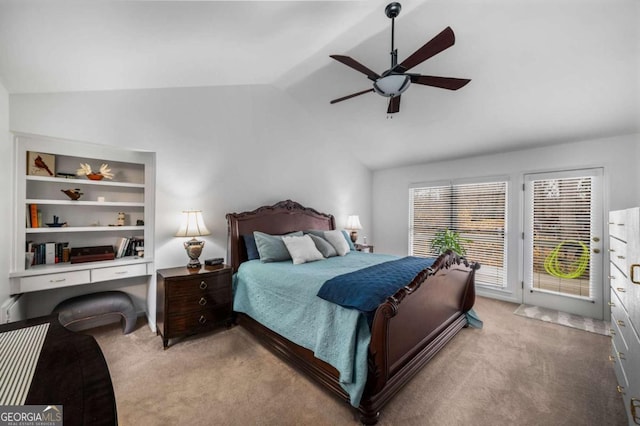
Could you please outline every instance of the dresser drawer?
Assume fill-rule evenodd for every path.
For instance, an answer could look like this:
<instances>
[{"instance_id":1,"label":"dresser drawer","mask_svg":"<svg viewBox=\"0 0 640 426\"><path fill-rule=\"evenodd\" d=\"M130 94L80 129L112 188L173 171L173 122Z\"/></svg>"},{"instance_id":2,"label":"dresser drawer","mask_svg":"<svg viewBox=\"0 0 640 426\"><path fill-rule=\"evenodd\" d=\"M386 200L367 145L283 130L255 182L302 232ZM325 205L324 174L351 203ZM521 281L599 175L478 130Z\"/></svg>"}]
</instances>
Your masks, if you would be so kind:
<instances>
[{"instance_id":1,"label":"dresser drawer","mask_svg":"<svg viewBox=\"0 0 640 426\"><path fill-rule=\"evenodd\" d=\"M93 269L91 272L91 282L98 282L105 281L128 278L129 277L142 276L147 275L147 268L146 264L135 264L131 265L127 265L112 267Z\"/></svg>"},{"instance_id":2,"label":"dresser drawer","mask_svg":"<svg viewBox=\"0 0 640 426\"><path fill-rule=\"evenodd\" d=\"M626 309L627 306L629 281L626 277L614 264L610 263L610 272L609 277L611 290L617 297L621 301L622 308Z\"/></svg>"},{"instance_id":3,"label":"dresser drawer","mask_svg":"<svg viewBox=\"0 0 640 426\"><path fill-rule=\"evenodd\" d=\"M614 264L623 272L626 277L629 273L627 263L627 243L624 242L615 238L609 238L609 254L610 262Z\"/></svg>"},{"instance_id":4,"label":"dresser drawer","mask_svg":"<svg viewBox=\"0 0 640 426\"><path fill-rule=\"evenodd\" d=\"M169 315L167 326L167 338L177 337L189 334L193 334L216 327L223 322L230 320L231 313L230 306L226 307L221 307L217 309L210 309Z\"/></svg>"},{"instance_id":5,"label":"dresser drawer","mask_svg":"<svg viewBox=\"0 0 640 426\"><path fill-rule=\"evenodd\" d=\"M29 292L63 287L89 283L90 281L90 274L89 270L79 271L33 276L20 278L19 282L20 288L20 292Z\"/></svg>"},{"instance_id":6,"label":"dresser drawer","mask_svg":"<svg viewBox=\"0 0 640 426\"><path fill-rule=\"evenodd\" d=\"M610 331L612 340L615 344L618 349L624 352L628 352L629 350L624 334L621 328L627 325L620 325L618 321L624 322L624 319L611 312L611 324Z\"/></svg>"},{"instance_id":7,"label":"dresser drawer","mask_svg":"<svg viewBox=\"0 0 640 426\"><path fill-rule=\"evenodd\" d=\"M628 380L623 366L620 361L618 354L619 353L618 349L612 341L610 360L614 365L614 368L618 384L624 388L625 391L628 387Z\"/></svg>"},{"instance_id":8,"label":"dresser drawer","mask_svg":"<svg viewBox=\"0 0 640 426\"><path fill-rule=\"evenodd\" d=\"M631 351L633 342L638 340L638 338L631 323L627 312L613 289L610 296L611 300L611 319L612 329L622 337L625 346L620 346L620 350L625 350L629 352Z\"/></svg>"},{"instance_id":9,"label":"dresser drawer","mask_svg":"<svg viewBox=\"0 0 640 426\"><path fill-rule=\"evenodd\" d=\"M627 214L626 210L620 210L618 211L613 211L609 212L609 235L620 239L627 242L627 235L626 226L627 228L626 220Z\"/></svg>"}]
</instances>

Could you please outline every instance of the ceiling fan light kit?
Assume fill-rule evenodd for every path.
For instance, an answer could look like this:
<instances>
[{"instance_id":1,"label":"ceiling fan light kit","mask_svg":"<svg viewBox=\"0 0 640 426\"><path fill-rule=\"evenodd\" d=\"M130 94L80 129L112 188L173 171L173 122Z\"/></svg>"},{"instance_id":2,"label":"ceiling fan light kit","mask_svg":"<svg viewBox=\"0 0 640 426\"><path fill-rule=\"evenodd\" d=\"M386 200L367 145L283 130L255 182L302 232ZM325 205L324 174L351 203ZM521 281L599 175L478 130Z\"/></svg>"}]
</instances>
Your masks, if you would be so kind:
<instances>
[{"instance_id":1,"label":"ceiling fan light kit","mask_svg":"<svg viewBox=\"0 0 640 426\"><path fill-rule=\"evenodd\" d=\"M398 96L408 89L408 88L411 83L411 78L407 75L395 74L391 74L376 80L373 84L374 91L382 96L389 97Z\"/></svg>"},{"instance_id":2,"label":"ceiling fan light kit","mask_svg":"<svg viewBox=\"0 0 640 426\"><path fill-rule=\"evenodd\" d=\"M412 83L451 90L457 90L469 83L472 80L456 78L421 75L422 74L406 73L411 69L455 44L455 35L450 27L446 28L398 65L397 60L397 50L394 46L394 32L395 18L399 15L401 8L400 3L394 2L387 5L385 9L386 16L392 20L391 33L391 67L380 75L348 56L340 55L331 55L330 57L366 75L368 79L373 81L373 88L355 93L330 101L331 105L370 92L375 92L382 96L390 98L387 113L391 114L399 112L401 94L407 90Z\"/></svg>"}]
</instances>

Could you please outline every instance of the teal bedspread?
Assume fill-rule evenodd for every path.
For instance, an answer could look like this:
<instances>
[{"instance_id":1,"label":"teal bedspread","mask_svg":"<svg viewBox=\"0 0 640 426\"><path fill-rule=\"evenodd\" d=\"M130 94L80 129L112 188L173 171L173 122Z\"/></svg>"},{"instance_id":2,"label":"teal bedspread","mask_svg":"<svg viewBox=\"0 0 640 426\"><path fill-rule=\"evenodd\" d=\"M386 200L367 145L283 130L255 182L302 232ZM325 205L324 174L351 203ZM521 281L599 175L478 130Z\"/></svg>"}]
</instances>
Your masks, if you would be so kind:
<instances>
[{"instance_id":1,"label":"teal bedspread","mask_svg":"<svg viewBox=\"0 0 640 426\"><path fill-rule=\"evenodd\" d=\"M355 309L348 309L322 299L316 296L324 282L336 276L399 258L397 256L353 251L342 257L333 257L319 261L294 266L291 261L262 263L258 260L244 262L234 276L234 310L245 314L296 344L312 351L316 357L328 363L339 371L341 385L349 395L353 406L358 407L367 378L367 354L371 335L365 316Z\"/></svg>"}]
</instances>

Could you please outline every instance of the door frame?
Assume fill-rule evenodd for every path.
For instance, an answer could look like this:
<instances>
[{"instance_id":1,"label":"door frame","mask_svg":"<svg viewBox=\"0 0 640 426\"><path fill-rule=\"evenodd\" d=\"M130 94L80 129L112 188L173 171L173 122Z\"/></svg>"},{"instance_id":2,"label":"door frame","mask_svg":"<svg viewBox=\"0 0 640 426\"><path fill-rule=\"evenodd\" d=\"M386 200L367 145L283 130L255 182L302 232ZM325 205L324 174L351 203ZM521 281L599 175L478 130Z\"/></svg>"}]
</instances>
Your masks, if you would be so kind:
<instances>
[{"instance_id":1,"label":"door frame","mask_svg":"<svg viewBox=\"0 0 640 426\"><path fill-rule=\"evenodd\" d=\"M522 278L523 285L521 298L523 304L532 305L580 315L600 320L604 319L605 303L607 298L605 292L606 288L603 278L606 267L605 262L606 237L604 224L605 214L605 189L604 184L605 176L603 167L594 166L585 168L539 172L532 172L523 174L523 183L522 221L523 225ZM591 239L596 235L599 239L598 243L591 240L590 249L596 248L600 250L597 254L590 250L590 281L593 281L593 293L590 298L559 294L542 290L533 290L529 281L532 264L532 256L531 227L530 218L532 182L537 180L570 178L581 176L594 176L592 190L592 203L596 203ZM599 236L593 233L599 231Z\"/></svg>"}]
</instances>

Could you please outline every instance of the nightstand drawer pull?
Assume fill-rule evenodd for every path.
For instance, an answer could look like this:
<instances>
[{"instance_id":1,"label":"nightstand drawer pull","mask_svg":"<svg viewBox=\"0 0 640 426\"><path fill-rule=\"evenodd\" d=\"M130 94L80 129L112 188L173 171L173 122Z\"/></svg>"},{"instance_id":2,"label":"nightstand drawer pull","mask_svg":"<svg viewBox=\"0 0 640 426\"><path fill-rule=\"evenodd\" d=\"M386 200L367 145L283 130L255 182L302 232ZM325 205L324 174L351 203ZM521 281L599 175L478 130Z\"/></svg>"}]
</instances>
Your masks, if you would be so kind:
<instances>
[{"instance_id":1,"label":"nightstand drawer pull","mask_svg":"<svg viewBox=\"0 0 640 426\"><path fill-rule=\"evenodd\" d=\"M200 324L204 324L208 321L207 320L202 314L198 320Z\"/></svg>"},{"instance_id":2,"label":"nightstand drawer pull","mask_svg":"<svg viewBox=\"0 0 640 426\"><path fill-rule=\"evenodd\" d=\"M618 393L623 394L624 394L624 387L623 387L619 385L617 385L616 388L618 392Z\"/></svg>"},{"instance_id":3,"label":"nightstand drawer pull","mask_svg":"<svg viewBox=\"0 0 640 426\"><path fill-rule=\"evenodd\" d=\"M616 322L619 326L623 326L624 328L625 324L623 320L617 320Z\"/></svg>"},{"instance_id":4,"label":"nightstand drawer pull","mask_svg":"<svg viewBox=\"0 0 640 426\"><path fill-rule=\"evenodd\" d=\"M609 361L615 363L615 357L613 355L609 355L608 358Z\"/></svg>"},{"instance_id":5,"label":"nightstand drawer pull","mask_svg":"<svg viewBox=\"0 0 640 426\"><path fill-rule=\"evenodd\" d=\"M66 281L66 278L63 278L59 279L52 279L48 281L51 283L55 283L62 282Z\"/></svg>"},{"instance_id":6,"label":"nightstand drawer pull","mask_svg":"<svg viewBox=\"0 0 640 426\"><path fill-rule=\"evenodd\" d=\"M611 336L615 336L616 334L615 330L611 329L609 329L609 332Z\"/></svg>"},{"instance_id":7,"label":"nightstand drawer pull","mask_svg":"<svg viewBox=\"0 0 640 426\"><path fill-rule=\"evenodd\" d=\"M608 306L613 307L615 307L616 306L614 302L608 302Z\"/></svg>"},{"instance_id":8,"label":"nightstand drawer pull","mask_svg":"<svg viewBox=\"0 0 640 426\"><path fill-rule=\"evenodd\" d=\"M619 359L624 360L626 360L625 355L624 353L620 352L618 352L618 355Z\"/></svg>"},{"instance_id":9,"label":"nightstand drawer pull","mask_svg":"<svg viewBox=\"0 0 640 426\"><path fill-rule=\"evenodd\" d=\"M617 291L623 293L627 291L623 288L616 288Z\"/></svg>"},{"instance_id":10,"label":"nightstand drawer pull","mask_svg":"<svg viewBox=\"0 0 640 426\"><path fill-rule=\"evenodd\" d=\"M203 297L201 297L201 298L198 303L199 303L199 305L203 306L207 304L207 300Z\"/></svg>"},{"instance_id":11,"label":"nightstand drawer pull","mask_svg":"<svg viewBox=\"0 0 640 426\"><path fill-rule=\"evenodd\" d=\"M201 281L200 286L199 284L200 289L204 290L205 289L209 286L208 285L205 281Z\"/></svg>"}]
</instances>

